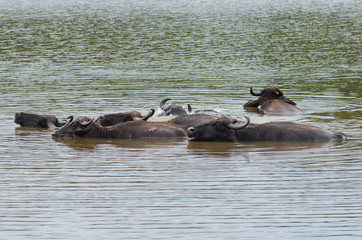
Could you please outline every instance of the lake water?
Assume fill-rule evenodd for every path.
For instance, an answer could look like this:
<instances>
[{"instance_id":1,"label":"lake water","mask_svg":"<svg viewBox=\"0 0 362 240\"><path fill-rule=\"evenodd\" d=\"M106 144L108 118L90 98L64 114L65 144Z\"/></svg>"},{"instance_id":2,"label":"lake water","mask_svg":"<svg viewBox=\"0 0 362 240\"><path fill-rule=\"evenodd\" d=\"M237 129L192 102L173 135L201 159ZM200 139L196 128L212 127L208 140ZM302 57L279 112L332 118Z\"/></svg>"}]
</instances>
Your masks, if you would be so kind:
<instances>
[{"instance_id":1,"label":"lake water","mask_svg":"<svg viewBox=\"0 0 362 240\"><path fill-rule=\"evenodd\" d=\"M362 4L357 0L308 1L212 0L199 1L173 0L157 1L105 0L101 1L81 0L48 1L42 0L0 0L0 79L1 83L0 118L0 238L11 239L362 239L362 137L362 74ZM151 108L158 108L159 102L166 97L172 98L174 104L191 104L194 109L213 108L235 117L249 116L255 122L286 120L315 125L328 130L345 132L349 140L341 143L221 143L189 142L182 140L126 140L52 139L53 129L43 130L18 127L13 121L15 111L52 114L63 120L67 115L96 117L102 114L134 110L145 113ZM293 117L269 117L246 111L241 107L245 102L256 99L248 93L251 86L256 90L276 85L306 113Z\"/></svg>"}]
</instances>

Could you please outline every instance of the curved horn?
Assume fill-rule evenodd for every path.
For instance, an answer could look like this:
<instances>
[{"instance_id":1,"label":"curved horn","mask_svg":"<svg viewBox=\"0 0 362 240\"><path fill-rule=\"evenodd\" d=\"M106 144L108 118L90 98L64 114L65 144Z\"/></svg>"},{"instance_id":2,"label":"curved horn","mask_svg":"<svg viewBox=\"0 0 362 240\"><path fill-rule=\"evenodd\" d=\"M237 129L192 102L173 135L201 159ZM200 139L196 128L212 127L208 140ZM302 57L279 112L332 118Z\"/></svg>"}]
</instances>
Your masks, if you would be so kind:
<instances>
[{"instance_id":1,"label":"curved horn","mask_svg":"<svg viewBox=\"0 0 362 240\"><path fill-rule=\"evenodd\" d=\"M78 123L84 127L86 127L90 125L94 120L94 118L91 119L91 120L83 122Z\"/></svg>"},{"instance_id":2,"label":"curved horn","mask_svg":"<svg viewBox=\"0 0 362 240\"><path fill-rule=\"evenodd\" d=\"M192 108L190 104L187 104L188 108L188 112L191 113L192 112Z\"/></svg>"},{"instance_id":3,"label":"curved horn","mask_svg":"<svg viewBox=\"0 0 362 240\"><path fill-rule=\"evenodd\" d=\"M276 90L278 96L283 96L283 92L276 87L273 88Z\"/></svg>"},{"instance_id":4,"label":"curved horn","mask_svg":"<svg viewBox=\"0 0 362 240\"><path fill-rule=\"evenodd\" d=\"M75 116L71 115L70 116L69 115L65 121L66 121L64 124L64 126L67 126L73 121L74 117Z\"/></svg>"},{"instance_id":5,"label":"curved horn","mask_svg":"<svg viewBox=\"0 0 362 240\"><path fill-rule=\"evenodd\" d=\"M235 130L239 130L245 128L250 122L250 118L246 116L243 117L246 119L246 123L242 125L238 122L239 123L231 123L226 126L229 128Z\"/></svg>"},{"instance_id":6,"label":"curved horn","mask_svg":"<svg viewBox=\"0 0 362 240\"><path fill-rule=\"evenodd\" d=\"M98 124L100 124L100 120L101 116L99 116L94 122Z\"/></svg>"},{"instance_id":7,"label":"curved horn","mask_svg":"<svg viewBox=\"0 0 362 240\"><path fill-rule=\"evenodd\" d=\"M252 86L250 89L250 94L254 96L261 96L262 95L261 91L260 93L254 93L252 89Z\"/></svg>"},{"instance_id":8,"label":"curved horn","mask_svg":"<svg viewBox=\"0 0 362 240\"><path fill-rule=\"evenodd\" d=\"M140 119L146 121L147 120L151 117L152 117L155 112L155 109L150 109L148 113L145 117L143 117Z\"/></svg>"},{"instance_id":9,"label":"curved horn","mask_svg":"<svg viewBox=\"0 0 362 240\"><path fill-rule=\"evenodd\" d=\"M169 100L173 100L169 98L165 98L167 99L163 99L160 103L160 107L163 111L164 109L164 107L165 103Z\"/></svg>"}]
</instances>

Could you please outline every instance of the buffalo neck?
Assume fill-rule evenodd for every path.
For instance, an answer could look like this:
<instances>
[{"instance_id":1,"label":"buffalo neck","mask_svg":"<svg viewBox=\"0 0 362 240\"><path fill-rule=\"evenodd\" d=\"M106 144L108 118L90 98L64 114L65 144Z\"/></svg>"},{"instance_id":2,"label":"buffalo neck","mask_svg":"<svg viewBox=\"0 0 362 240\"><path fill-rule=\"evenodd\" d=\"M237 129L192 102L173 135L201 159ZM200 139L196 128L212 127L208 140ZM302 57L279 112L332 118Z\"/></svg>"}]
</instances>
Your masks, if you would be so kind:
<instances>
[{"instance_id":1,"label":"buffalo neck","mask_svg":"<svg viewBox=\"0 0 362 240\"><path fill-rule=\"evenodd\" d=\"M119 130L113 126L105 127L103 127L97 124L93 123L92 130L88 132L87 136L89 137L98 138L116 138L119 134Z\"/></svg>"},{"instance_id":2,"label":"buffalo neck","mask_svg":"<svg viewBox=\"0 0 362 240\"><path fill-rule=\"evenodd\" d=\"M248 126L244 128L239 130L235 130L235 139L238 141L253 141L259 138L260 138L263 133L259 133L261 132L257 130L259 125L255 124L249 124Z\"/></svg>"}]
</instances>

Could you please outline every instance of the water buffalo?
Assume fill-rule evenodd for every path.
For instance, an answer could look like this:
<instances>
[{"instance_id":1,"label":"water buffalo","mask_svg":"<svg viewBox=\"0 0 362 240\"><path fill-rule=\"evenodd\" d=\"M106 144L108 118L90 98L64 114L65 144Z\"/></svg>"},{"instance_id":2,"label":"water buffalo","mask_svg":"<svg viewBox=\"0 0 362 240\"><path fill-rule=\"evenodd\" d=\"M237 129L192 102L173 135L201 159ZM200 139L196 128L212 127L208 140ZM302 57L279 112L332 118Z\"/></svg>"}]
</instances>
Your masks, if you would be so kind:
<instances>
[{"instance_id":1,"label":"water buffalo","mask_svg":"<svg viewBox=\"0 0 362 240\"><path fill-rule=\"evenodd\" d=\"M71 118L68 119L66 125L62 128L54 133L52 137L69 137L92 138L107 138L128 139L151 138L187 138L187 127L165 122L151 122L140 120L131 121L125 122L120 123L112 126L104 127L95 122L91 119L87 117L79 117L74 120Z\"/></svg>"},{"instance_id":2,"label":"water buffalo","mask_svg":"<svg viewBox=\"0 0 362 240\"><path fill-rule=\"evenodd\" d=\"M102 116L99 117L97 121L100 125L105 126L110 126L115 125L121 122L124 122L138 120L143 120L145 121L149 119L154 114L155 110L156 109L150 109L148 114L146 116L142 116L140 112L136 111L131 111L127 112L110 114L106 114Z\"/></svg>"},{"instance_id":3,"label":"water buffalo","mask_svg":"<svg viewBox=\"0 0 362 240\"><path fill-rule=\"evenodd\" d=\"M63 126L66 123L63 123L59 122L56 116L52 115L41 115L29 113L20 112L16 112L18 113L15 113L14 122L24 127L42 128L59 127Z\"/></svg>"},{"instance_id":4,"label":"water buffalo","mask_svg":"<svg viewBox=\"0 0 362 240\"><path fill-rule=\"evenodd\" d=\"M346 136L342 133L336 133L324 130L314 126L290 122L271 122L260 124L248 124L249 122L239 127L235 126L235 121L227 117L219 117L219 118L208 121L193 127L188 128L188 135L190 140L199 141L232 141L236 142L247 141L270 141L274 142L278 141L293 142L305 142L328 141L342 141L346 139Z\"/></svg>"},{"instance_id":5,"label":"water buffalo","mask_svg":"<svg viewBox=\"0 0 362 240\"><path fill-rule=\"evenodd\" d=\"M251 86L250 90L250 94L254 96L259 96L258 100L249 101L242 107L247 108L256 108L260 106L260 111L262 114L277 115L292 115L299 114L303 112L301 109L296 106L296 103L289 99L284 96L282 91L275 87L273 88L266 88L262 90L262 91L258 93L254 93Z\"/></svg>"},{"instance_id":6,"label":"water buffalo","mask_svg":"<svg viewBox=\"0 0 362 240\"><path fill-rule=\"evenodd\" d=\"M185 114L187 114L186 110L181 106L177 105L169 104L171 105L165 106L165 104L166 102L173 99L168 98L164 99L160 102L160 108L164 111L158 115L159 117L164 116L168 116L170 115L177 116Z\"/></svg>"}]
</instances>

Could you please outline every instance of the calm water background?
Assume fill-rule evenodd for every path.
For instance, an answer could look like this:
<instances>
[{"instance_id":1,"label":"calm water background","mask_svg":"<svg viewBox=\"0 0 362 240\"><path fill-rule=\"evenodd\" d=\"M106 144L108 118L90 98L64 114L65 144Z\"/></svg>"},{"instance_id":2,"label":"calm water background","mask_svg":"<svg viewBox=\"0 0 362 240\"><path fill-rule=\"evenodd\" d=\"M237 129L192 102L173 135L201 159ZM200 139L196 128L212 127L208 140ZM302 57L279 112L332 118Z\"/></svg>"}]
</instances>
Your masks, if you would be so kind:
<instances>
[{"instance_id":1,"label":"calm water background","mask_svg":"<svg viewBox=\"0 0 362 240\"><path fill-rule=\"evenodd\" d=\"M300 239L360 239L362 235L362 149L361 126L362 116L361 57L362 3L356 0L310 1L306 0L276 1L242 0L168 1L92 0L38 1L0 1L0 79L1 83L0 118L0 238L9 239ZM213 108L235 117L249 116L255 121L288 120L316 125L328 130L345 132L350 139L342 143L210 143L179 141L107 140L70 140L52 139L53 130L37 130L18 127L12 120L17 111L54 114L62 119L70 115L96 117L100 114L136 110L146 113L149 108L157 108L160 100L166 97L173 98L173 103L186 106L188 102L196 109ZM241 106L247 101L254 99L248 92L250 86L259 89L269 86L278 86L307 113L297 117L263 117L251 112L245 112Z\"/></svg>"}]
</instances>

